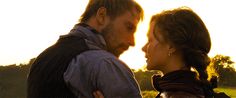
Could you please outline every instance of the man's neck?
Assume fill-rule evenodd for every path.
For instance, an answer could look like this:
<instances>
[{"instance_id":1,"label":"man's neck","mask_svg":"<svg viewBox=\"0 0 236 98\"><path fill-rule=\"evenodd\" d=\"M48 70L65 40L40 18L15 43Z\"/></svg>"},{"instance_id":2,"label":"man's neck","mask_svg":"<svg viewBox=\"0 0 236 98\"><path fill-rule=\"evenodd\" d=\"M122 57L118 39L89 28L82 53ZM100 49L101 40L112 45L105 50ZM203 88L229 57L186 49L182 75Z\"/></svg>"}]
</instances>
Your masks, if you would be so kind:
<instances>
[{"instance_id":1,"label":"man's neck","mask_svg":"<svg viewBox=\"0 0 236 98\"><path fill-rule=\"evenodd\" d=\"M90 19L86 22L84 23L88 25L89 25L89 26L99 32L101 32L101 28L96 22L94 19Z\"/></svg>"}]
</instances>

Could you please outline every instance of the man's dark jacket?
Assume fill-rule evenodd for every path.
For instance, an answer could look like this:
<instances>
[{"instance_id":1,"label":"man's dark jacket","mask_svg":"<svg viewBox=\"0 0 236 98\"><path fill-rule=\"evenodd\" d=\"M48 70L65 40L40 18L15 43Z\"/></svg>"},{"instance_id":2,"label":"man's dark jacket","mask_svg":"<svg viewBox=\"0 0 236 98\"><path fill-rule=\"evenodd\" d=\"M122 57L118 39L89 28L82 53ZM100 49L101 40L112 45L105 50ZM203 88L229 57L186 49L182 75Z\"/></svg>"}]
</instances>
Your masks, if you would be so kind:
<instances>
[{"instance_id":1,"label":"man's dark jacket","mask_svg":"<svg viewBox=\"0 0 236 98\"><path fill-rule=\"evenodd\" d=\"M48 48L38 56L32 65L30 71L28 78L27 89L27 98L75 98L76 96L70 91L68 87L65 83L63 77L63 75L72 59L77 55L87 50L88 50L88 48L83 38L78 36L66 35L66 36L59 37L61 38L57 41L57 43Z\"/></svg>"}]
</instances>

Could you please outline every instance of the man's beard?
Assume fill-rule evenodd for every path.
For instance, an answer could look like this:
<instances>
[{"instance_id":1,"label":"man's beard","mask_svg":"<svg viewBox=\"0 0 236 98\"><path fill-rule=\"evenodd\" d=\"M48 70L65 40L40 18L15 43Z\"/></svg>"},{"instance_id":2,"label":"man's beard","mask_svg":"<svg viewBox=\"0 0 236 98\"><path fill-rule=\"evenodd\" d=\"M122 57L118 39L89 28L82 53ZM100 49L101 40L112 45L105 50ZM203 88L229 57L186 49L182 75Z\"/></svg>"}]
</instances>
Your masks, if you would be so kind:
<instances>
[{"instance_id":1,"label":"man's beard","mask_svg":"<svg viewBox=\"0 0 236 98\"><path fill-rule=\"evenodd\" d=\"M114 37L113 32L114 34L113 29L113 25L114 27L113 23L109 23L106 27L101 30L101 33L105 40L106 41L107 51L113 54L117 57L118 57L122 54L118 51L117 52L117 47L113 47L111 46L112 42L115 42L115 40L108 40L113 38L111 37Z\"/></svg>"}]
</instances>

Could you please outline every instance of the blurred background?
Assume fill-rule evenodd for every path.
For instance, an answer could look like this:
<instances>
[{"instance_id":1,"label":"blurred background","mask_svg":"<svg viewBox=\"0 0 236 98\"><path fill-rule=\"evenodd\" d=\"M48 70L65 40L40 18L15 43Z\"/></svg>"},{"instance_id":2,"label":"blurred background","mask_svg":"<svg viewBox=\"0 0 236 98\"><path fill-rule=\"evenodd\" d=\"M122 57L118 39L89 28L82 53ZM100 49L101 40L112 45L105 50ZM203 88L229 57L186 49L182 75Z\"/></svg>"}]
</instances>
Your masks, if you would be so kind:
<instances>
[{"instance_id":1,"label":"blurred background","mask_svg":"<svg viewBox=\"0 0 236 98\"><path fill-rule=\"evenodd\" d=\"M60 35L67 34L73 26L77 23L89 0L0 0L0 74L0 98L25 98L26 84L26 80L30 65L34 60L35 57L45 49L56 42ZM154 71L146 71L145 69L146 61L145 63L144 53L140 50L147 41L146 33L147 33L151 16L164 10L185 6L192 8L202 19L209 30L212 42L212 47L209 55L212 59L212 67L216 68L217 75L219 76L219 88L215 91L224 91L232 97L236 97L236 78L234 61L236 61L236 47L234 43L236 42L235 30L236 16L234 9L236 9L235 4L233 0L192 0L135 0L143 7L145 16L144 21L139 23L136 33L135 32L136 43L135 47L130 47L128 51L124 52L119 58L129 65L133 70L143 92L143 96L153 98L156 94L153 90L149 77L158 72Z\"/></svg>"}]
</instances>

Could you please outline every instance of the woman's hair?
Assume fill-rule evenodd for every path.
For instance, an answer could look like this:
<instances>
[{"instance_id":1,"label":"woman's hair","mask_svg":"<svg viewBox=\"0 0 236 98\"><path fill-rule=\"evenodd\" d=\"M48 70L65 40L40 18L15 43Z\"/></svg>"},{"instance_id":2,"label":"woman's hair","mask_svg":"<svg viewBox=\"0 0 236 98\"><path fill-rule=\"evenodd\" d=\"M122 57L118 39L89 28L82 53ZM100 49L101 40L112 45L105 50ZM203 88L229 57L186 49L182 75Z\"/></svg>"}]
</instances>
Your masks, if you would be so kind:
<instances>
[{"instance_id":1,"label":"woman's hair","mask_svg":"<svg viewBox=\"0 0 236 98\"><path fill-rule=\"evenodd\" d=\"M208 75L206 69L210 62L210 59L207 54L209 53L211 46L211 42L209 33L205 25L199 16L189 8L187 7L182 7L175 9L171 10L167 10L153 16L151 20L151 22L155 22L154 32L153 32L155 37L156 37L158 30L163 36L165 41L169 42L171 44L181 53L182 53L183 59L188 67L193 68L197 70L199 75L199 79L206 82L208 77Z\"/></svg>"}]
</instances>

